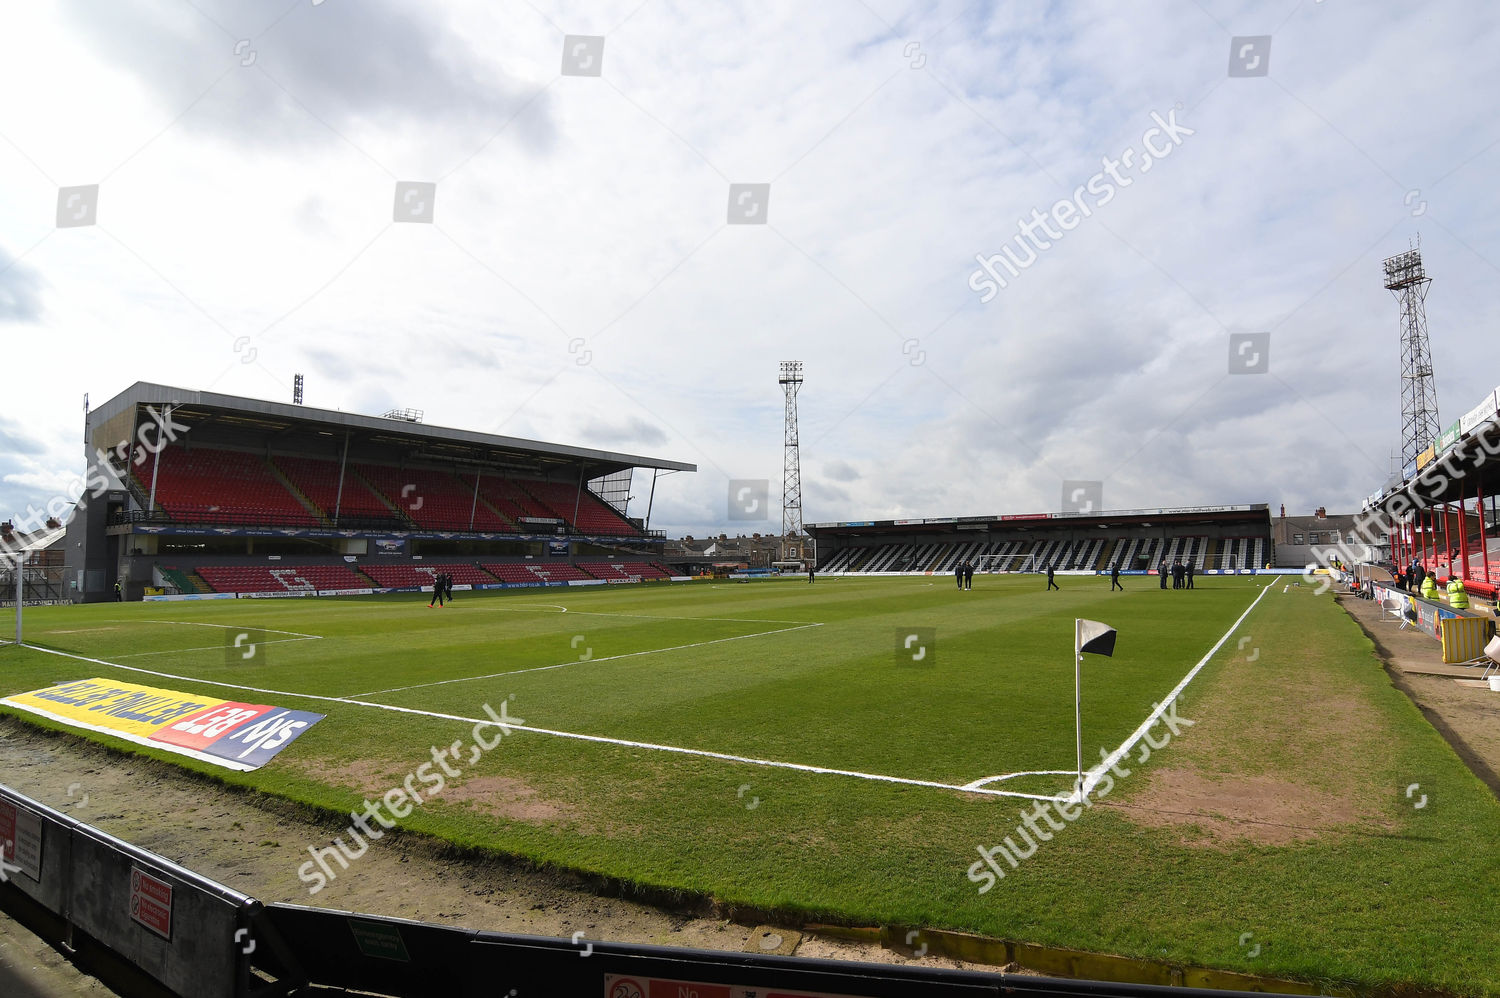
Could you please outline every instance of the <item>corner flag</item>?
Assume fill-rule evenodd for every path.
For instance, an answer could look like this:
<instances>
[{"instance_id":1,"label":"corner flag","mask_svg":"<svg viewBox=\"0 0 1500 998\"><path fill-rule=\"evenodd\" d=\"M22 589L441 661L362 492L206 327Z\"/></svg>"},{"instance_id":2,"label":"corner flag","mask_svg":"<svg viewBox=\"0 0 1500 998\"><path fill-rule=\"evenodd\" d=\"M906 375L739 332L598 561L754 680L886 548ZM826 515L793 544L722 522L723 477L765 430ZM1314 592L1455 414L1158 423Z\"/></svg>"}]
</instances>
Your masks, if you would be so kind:
<instances>
[{"instance_id":1,"label":"corner flag","mask_svg":"<svg viewBox=\"0 0 1500 998\"><path fill-rule=\"evenodd\" d=\"M1081 802L1084 795L1084 778L1081 730L1081 666L1083 653L1112 656L1117 632L1114 628L1100 622L1075 618L1075 730L1077 753L1077 780L1076 791Z\"/></svg>"},{"instance_id":2,"label":"corner flag","mask_svg":"<svg viewBox=\"0 0 1500 998\"><path fill-rule=\"evenodd\" d=\"M1078 619L1075 622L1077 629L1077 649L1079 653L1090 653L1108 656L1112 656L1117 631L1113 628L1097 621Z\"/></svg>"}]
</instances>

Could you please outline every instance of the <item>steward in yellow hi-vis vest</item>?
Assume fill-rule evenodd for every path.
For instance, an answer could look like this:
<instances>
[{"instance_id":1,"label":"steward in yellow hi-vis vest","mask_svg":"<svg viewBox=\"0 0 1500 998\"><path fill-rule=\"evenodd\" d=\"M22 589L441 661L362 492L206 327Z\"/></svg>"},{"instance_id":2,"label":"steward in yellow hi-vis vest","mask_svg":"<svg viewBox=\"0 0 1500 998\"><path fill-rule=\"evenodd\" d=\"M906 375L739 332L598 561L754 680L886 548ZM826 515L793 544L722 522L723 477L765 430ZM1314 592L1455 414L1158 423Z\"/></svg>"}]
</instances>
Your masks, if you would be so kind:
<instances>
[{"instance_id":1,"label":"steward in yellow hi-vis vest","mask_svg":"<svg viewBox=\"0 0 1500 998\"><path fill-rule=\"evenodd\" d=\"M1421 584L1420 593L1423 598L1431 600L1436 598L1436 584L1432 575L1425 575Z\"/></svg>"},{"instance_id":2,"label":"steward in yellow hi-vis vest","mask_svg":"<svg viewBox=\"0 0 1500 998\"><path fill-rule=\"evenodd\" d=\"M1469 605L1467 594L1462 580L1456 577L1450 580L1447 586L1448 600L1450 607L1457 609L1467 609Z\"/></svg>"}]
</instances>

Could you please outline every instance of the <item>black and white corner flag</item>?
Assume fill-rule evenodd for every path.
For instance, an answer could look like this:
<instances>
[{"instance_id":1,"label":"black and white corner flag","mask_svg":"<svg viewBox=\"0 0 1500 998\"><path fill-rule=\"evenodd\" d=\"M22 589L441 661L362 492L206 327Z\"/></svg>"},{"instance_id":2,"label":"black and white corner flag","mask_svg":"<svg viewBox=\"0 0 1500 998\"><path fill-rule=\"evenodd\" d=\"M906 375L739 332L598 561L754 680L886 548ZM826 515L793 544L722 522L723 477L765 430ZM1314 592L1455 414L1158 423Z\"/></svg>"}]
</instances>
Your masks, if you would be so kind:
<instances>
[{"instance_id":1,"label":"black and white corner flag","mask_svg":"<svg viewBox=\"0 0 1500 998\"><path fill-rule=\"evenodd\" d=\"M1089 653L1112 657L1117 631L1113 628L1100 622L1082 619L1075 619L1078 653Z\"/></svg>"}]
</instances>

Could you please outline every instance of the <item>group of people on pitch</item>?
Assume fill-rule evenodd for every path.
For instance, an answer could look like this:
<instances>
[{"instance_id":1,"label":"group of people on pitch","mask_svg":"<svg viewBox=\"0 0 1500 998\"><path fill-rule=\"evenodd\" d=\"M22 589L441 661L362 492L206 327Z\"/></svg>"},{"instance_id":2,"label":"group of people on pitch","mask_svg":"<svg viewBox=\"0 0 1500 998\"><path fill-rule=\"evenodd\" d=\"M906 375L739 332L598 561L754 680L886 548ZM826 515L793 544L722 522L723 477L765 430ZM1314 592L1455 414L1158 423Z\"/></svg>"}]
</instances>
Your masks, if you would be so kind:
<instances>
[{"instance_id":1,"label":"group of people on pitch","mask_svg":"<svg viewBox=\"0 0 1500 998\"><path fill-rule=\"evenodd\" d=\"M1190 561L1184 564L1180 558L1174 560L1169 568L1164 558L1159 564L1158 569L1160 588L1167 589L1167 577L1170 575L1173 589L1194 589L1195 565Z\"/></svg>"},{"instance_id":2,"label":"group of people on pitch","mask_svg":"<svg viewBox=\"0 0 1500 998\"><path fill-rule=\"evenodd\" d=\"M429 607L436 605L441 608L444 604L444 600L453 601L453 581L452 576L445 573L437 573L434 578L433 598L429 603Z\"/></svg>"},{"instance_id":3,"label":"group of people on pitch","mask_svg":"<svg viewBox=\"0 0 1500 998\"><path fill-rule=\"evenodd\" d=\"M958 590L971 590L975 568L973 564L967 561L964 561L955 566L955 574Z\"/></svg>"}]
</instances>

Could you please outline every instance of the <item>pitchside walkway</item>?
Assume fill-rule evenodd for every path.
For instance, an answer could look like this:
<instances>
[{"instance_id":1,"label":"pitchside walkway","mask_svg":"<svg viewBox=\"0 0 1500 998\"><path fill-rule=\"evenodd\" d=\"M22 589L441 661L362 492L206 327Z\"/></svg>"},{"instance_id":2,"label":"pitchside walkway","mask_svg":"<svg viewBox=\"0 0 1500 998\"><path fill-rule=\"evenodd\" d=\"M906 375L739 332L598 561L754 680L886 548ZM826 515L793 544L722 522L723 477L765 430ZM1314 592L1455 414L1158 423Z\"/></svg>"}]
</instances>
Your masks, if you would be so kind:
<instances>
[{"instance_id":1,"label":"pitchside walkway","mask_svg":"<svg viewBox=\"0 0 1500 998\"><path fill-rule=\"evenodd\" d=\"M1402 628L1388 616L1382 620L1378 603L1341 594L1337 600L1369 637L1397 688L1402 689L1475 774L1500 797L1500 694L1477 683L1484 668L1442 663L1441 644L1417 627Z\"/></svg>"}]
</instances>

